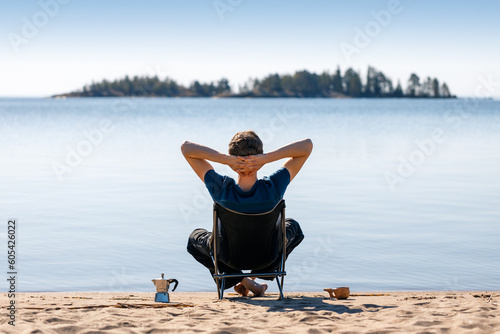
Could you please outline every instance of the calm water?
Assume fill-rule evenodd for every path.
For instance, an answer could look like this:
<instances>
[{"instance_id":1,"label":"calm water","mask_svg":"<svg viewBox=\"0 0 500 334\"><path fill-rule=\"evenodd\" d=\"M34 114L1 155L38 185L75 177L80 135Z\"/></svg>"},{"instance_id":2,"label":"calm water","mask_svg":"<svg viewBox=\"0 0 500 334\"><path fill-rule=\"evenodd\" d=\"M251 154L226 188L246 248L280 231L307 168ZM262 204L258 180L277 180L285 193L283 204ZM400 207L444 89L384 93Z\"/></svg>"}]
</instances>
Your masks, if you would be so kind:
<instances>
[{"instance_id":1,"label":"calm water","mask_svg":"<svg viewBox=\"0 0 500 334\"><path fill-rule=\"evenodd\" d=\"M197 227L212 227L211 201L202 184L180 154L180 144L187 139L225 151L232 135L239 130L253 129L262 136L266 151L295 140L310 136L314 143L314 151L306 165L287 190L287 214L300 222L306 237L287 262L286 291L313 290L346 285L355 290L500 290L500 101L273 99L0 99L0 106L0 203L2 266L7 272L6 253L7 218L18 218L18 290L23 291L155 291L151 280L163 273L180 281L179 291L214 291L215 286L207 271L185 251L188 234ZM277 162L262 168L261 175L269 174L281 165ZM218 172L231 173L224 166L216 165Z\"/></svg>"}]
</instances>

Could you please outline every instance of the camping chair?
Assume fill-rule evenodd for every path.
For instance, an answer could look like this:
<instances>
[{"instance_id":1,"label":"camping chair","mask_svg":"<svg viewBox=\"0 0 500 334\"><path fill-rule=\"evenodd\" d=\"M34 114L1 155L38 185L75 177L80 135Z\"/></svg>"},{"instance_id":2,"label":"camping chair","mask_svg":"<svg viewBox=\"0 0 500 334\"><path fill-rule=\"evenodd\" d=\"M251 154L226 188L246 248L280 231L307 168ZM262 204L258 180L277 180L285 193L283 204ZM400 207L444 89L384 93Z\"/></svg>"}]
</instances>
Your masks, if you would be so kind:
<instances>
[{"instance_id":1,"label":"camping chair","mask_svg":"<svg viewBox=\"0 0 500 334\"><path fill-rule=\"evenodd\" d=\"M285 219L285 203L282 199L271 211L257 214L243 214L225 208L218 203L214 203L212 240L213 258L215 266L215 272L213 276L216 282L219 299L223 299L225 278L264 277L275 277L280 293L278 300L283 299L283 284L285 273L286 236ZM257 270L266 268L274 263L280 267L273 272L233 274L225 274L219 271L221 263L236 270Z\"/></svg>"}]
</instances>

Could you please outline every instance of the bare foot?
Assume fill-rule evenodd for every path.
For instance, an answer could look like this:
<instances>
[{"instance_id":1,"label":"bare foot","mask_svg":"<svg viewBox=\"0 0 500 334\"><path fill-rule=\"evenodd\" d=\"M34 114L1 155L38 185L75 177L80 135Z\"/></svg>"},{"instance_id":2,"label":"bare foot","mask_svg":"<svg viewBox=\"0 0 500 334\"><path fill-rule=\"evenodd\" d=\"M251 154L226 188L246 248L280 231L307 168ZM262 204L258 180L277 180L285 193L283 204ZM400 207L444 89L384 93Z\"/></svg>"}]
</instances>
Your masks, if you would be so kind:
<instances>
[{"instance_id":1,"label":"bare foot","mask_svg":"<svg viewBox=\"0 0 500 334\"><path fill-rule=\"evenodd\" d=\"M250 290L247 289L243 284L239 283L235 286L234 285L234 290L239 294L243 296L247 296Z\"/></svg>"},{"instance_id":2,"label":"bare foot","mask_svg":"<svg viewBox=\"0 0 500 334\"><path fill-rule=\"evenodd\" d=\"M254 295L258 297L263 296L268 287L267 284L259 284L252 280L248 278L244 278L241 282L242 285L247 289L251 291Z\"/></svg>"},{"instance_id":3,"label":"bare foot","mask_svg":"<svg viewBox=\"0 0 500 334\"><path fill-rule=\"evenodd\" d=\"M268 286L267 284L259 284L260 288L260 291L256 292L258 291L252 291L256 297L259 297L264 295L266 290L267 290Z\"/></svg>"}]
</instances>

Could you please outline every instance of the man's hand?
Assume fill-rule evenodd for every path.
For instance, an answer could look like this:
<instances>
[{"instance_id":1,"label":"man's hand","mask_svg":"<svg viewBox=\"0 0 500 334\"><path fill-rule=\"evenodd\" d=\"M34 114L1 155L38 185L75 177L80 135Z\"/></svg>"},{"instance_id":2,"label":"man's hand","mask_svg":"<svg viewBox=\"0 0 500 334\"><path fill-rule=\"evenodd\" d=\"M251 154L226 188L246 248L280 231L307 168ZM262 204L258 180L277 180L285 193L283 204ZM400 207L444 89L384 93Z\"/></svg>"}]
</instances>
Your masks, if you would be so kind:
<instances>
[{"instance_id":1,"label":"man's hand","mask_svg":"<svg viewBox=\"0 0 500 334\"><path fill-rule=\"evenodd\" d=\"M242 157L244 162L246 171L250 172L251 173L255 173L259 170L267 163L266 158L266 154L256 154L258 155L253 155Z\"/></svg>"},{"instance_id":2,"label":"man's hand","mask_svg":"<svg viewBox=\"0 0 500 334\"><path fill-rule=\"evenodd\" d=\"M258 156L228 156L226 163L229 167L242 176L250 176L256 173L265 163L262 156L261 158L259 154Z\"/></svg>"},{"instance_id":3,"label":"man's hand","mask_svg":"<svg viewBox=\"0 0 500 334\"><path fill-rule=\"evenodd\" d=\"M245 162L245 157L235 156L228 155L226 164L233 170L238 174L242 173L249 172L249 171Z\"/></svg>"}]
</instances>

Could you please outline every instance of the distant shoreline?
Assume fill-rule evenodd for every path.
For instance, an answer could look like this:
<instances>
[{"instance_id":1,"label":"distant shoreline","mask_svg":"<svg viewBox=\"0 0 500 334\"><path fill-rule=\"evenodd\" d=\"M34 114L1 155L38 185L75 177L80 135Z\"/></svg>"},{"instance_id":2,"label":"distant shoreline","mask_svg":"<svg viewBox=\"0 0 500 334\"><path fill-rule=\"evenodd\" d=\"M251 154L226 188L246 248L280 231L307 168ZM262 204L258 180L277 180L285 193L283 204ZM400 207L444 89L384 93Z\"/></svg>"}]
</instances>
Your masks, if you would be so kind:
<instances>
[{"instance_id":1,"label":"distant shoreline","mask_svg":"<svg viewBox=\"0 0 500 334\"><path fill-rule=\"evenodd\" d=\"M294 96L247 96L236 94L232 95L200 96L124 96L126 95L118 96L84 96L60 94L42 98L54 99L79 98L150 98L199 98L224 99L229 98L246 99L262 99L266 98L275 99L281 98L290 99L348 99L346 100L355 99L379 100L390 99L401 99L424 100L428 99L433 100L460 99L467 98L469 97L460 97L455 95L450 97L412 97L408 96L398 97L360 97L342 96L332 97L322 96L316 97ZM490 97L486 98L477 98L473 97L470 99L491 100L496 100ZM12 97L15 98L38 98L36 97ZM6 99L11 97L2 97Z\"/></svg>"},{"instance_id":2,"label":"distant shoreline","mask_svg":"<svg viewBox=\"0 0 500 334\"><path fill-rule=\"evenodd\" d=\"M53 98L76 97L199 97L270 98L401 98L457 98L451 93L447 84L435 78L428 77L421 81L415 73L410 74L405 90L398 79L397 85L393 84L392 80L381 72L369 65L365 81L354 69L350 68L342 74L339 67L334 73L325 72L318 74L304 70L296 71L293 75L287 74L271 74L261 79L255 79L249 78L246 83L238 88L236 94L226 78L222 78L216 82L202 83L196 80L186 87L167 77L161 81L157 76L136 76L132 78L128 76L112 81L104 80L86 85L82 89L66 93L52 95Z\"/></svg>"}]
</instances>

